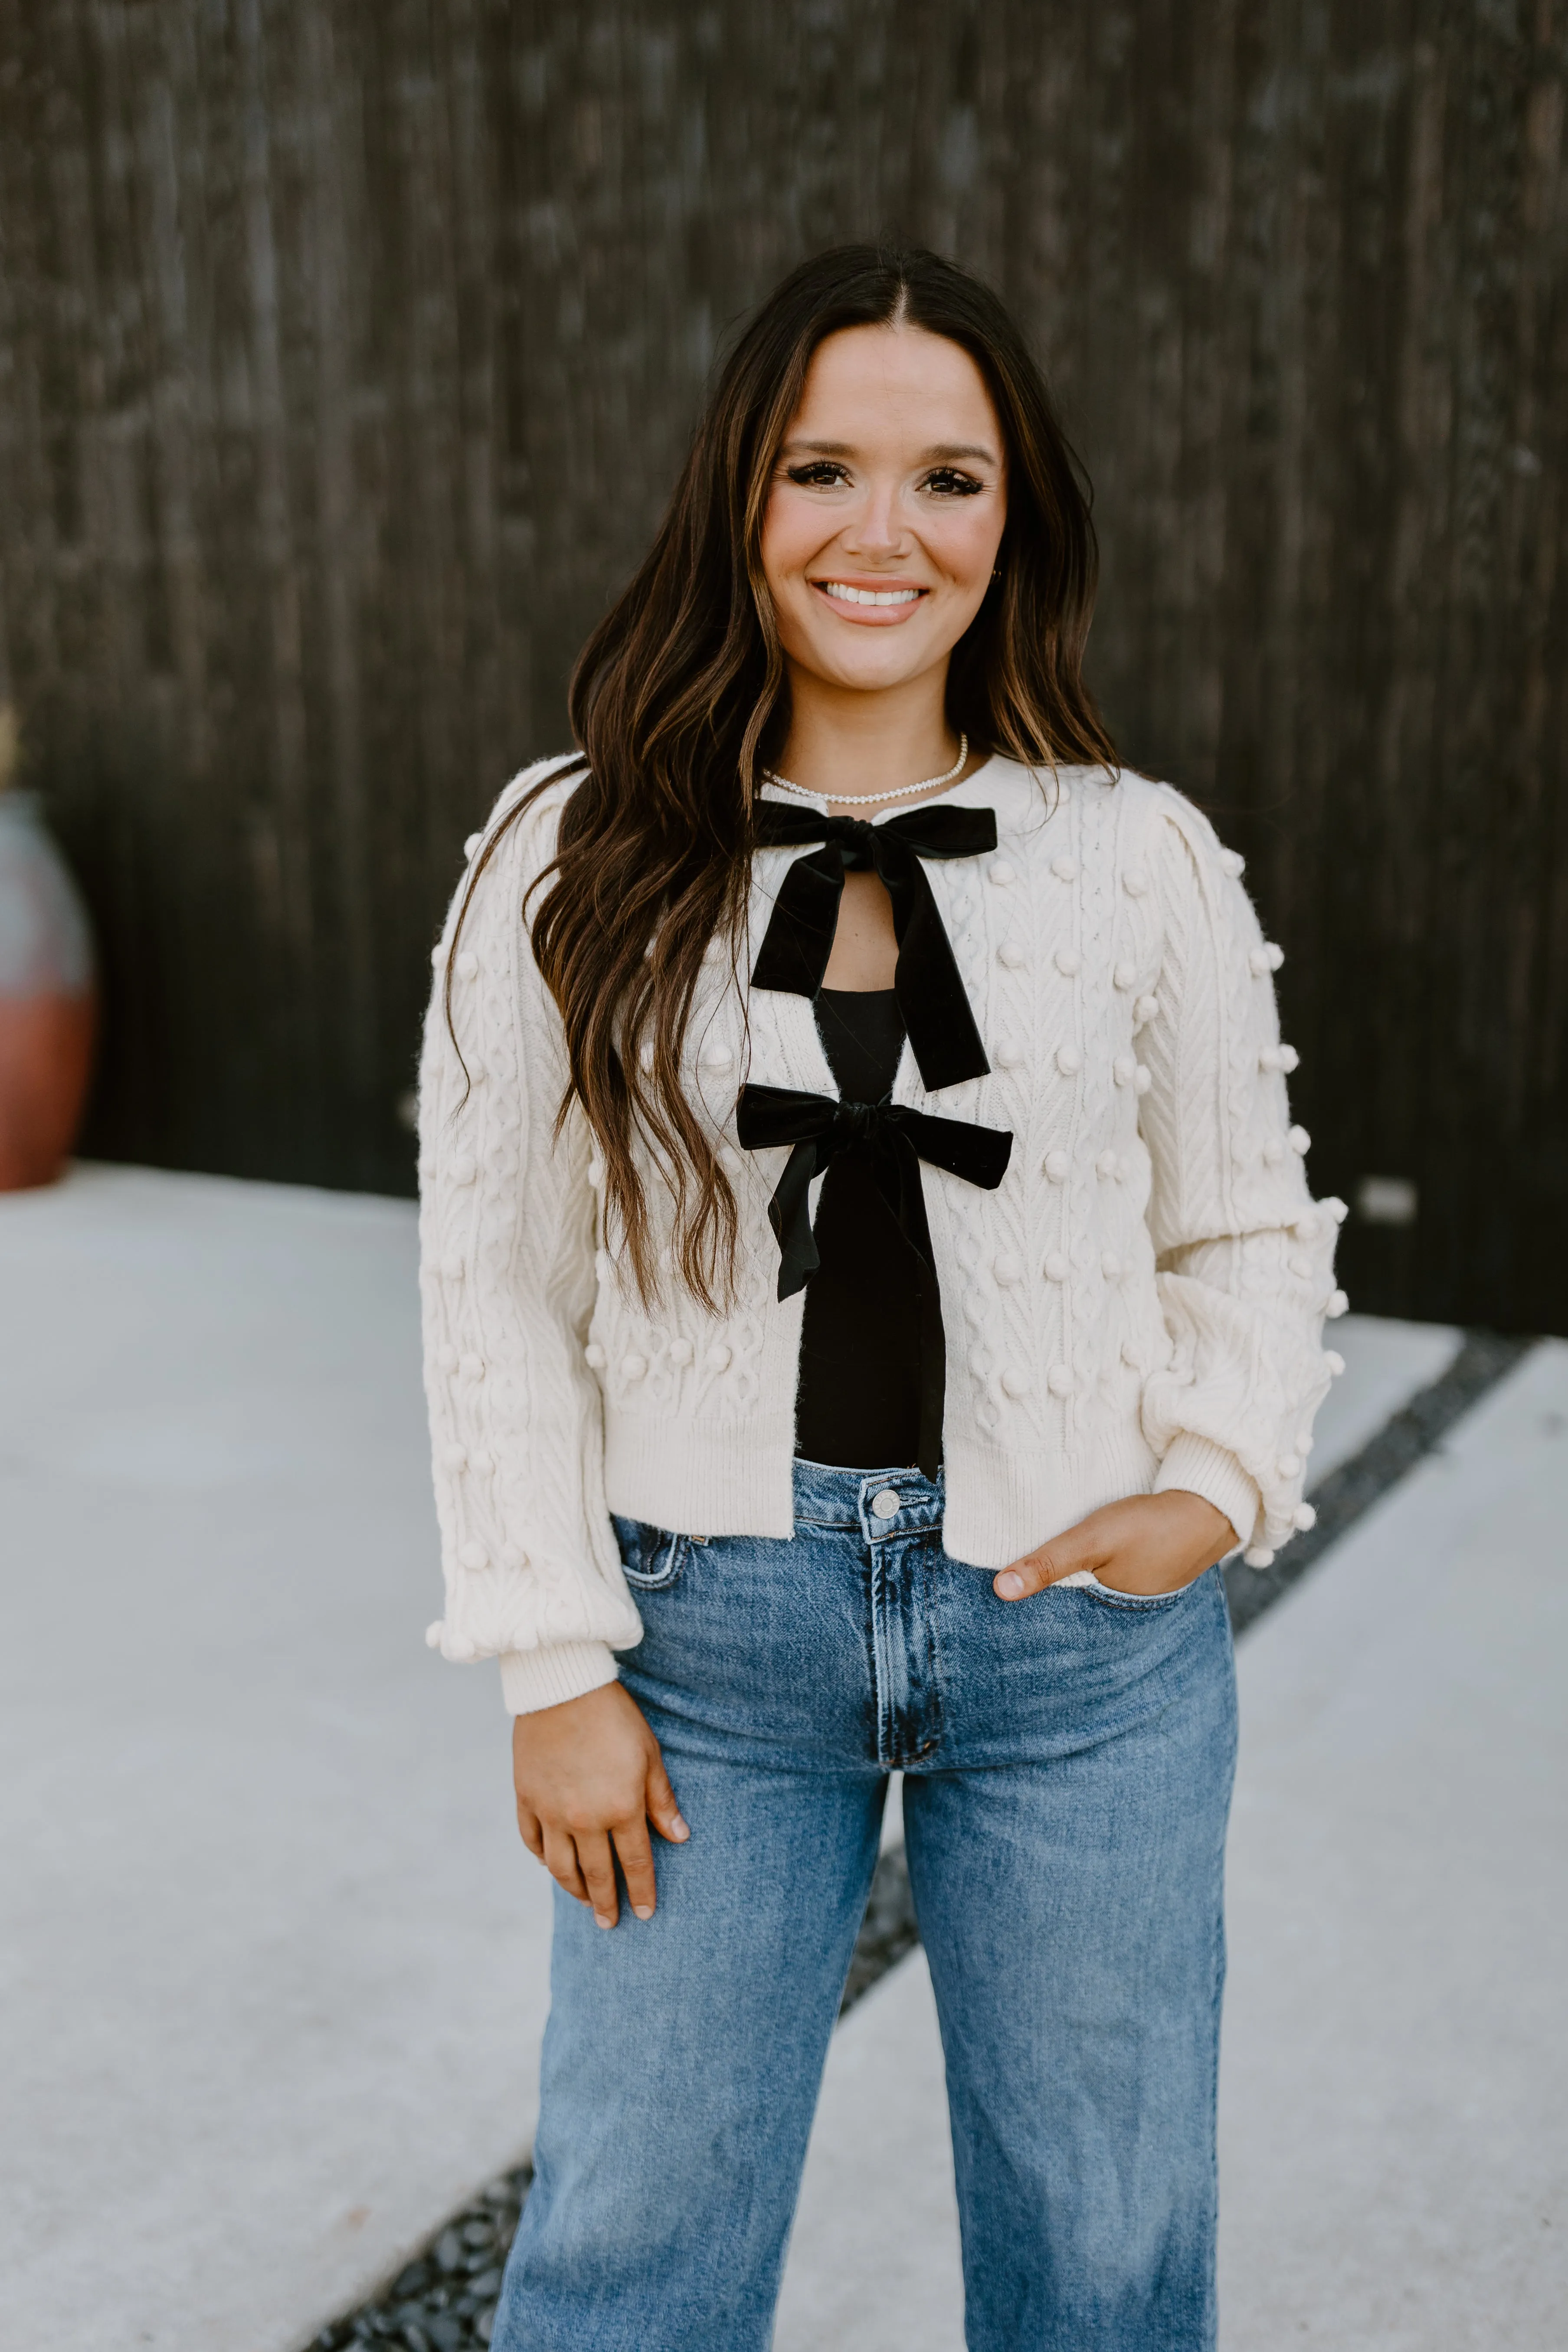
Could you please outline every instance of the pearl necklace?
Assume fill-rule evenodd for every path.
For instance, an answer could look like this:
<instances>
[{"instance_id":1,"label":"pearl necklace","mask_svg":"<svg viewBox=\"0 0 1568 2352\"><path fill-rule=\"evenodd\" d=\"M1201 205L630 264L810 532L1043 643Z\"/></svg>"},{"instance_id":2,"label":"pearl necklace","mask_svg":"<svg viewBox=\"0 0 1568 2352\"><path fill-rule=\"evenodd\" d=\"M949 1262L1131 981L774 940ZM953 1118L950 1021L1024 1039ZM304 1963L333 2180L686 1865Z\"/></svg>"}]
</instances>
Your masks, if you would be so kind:
<instances>
[{"instance_id":1,"label":"pearl necklace","mask_svg":"<svg viewBox=\"0 0 1568 2352\"><path fill-rule=\"evenodd\" d=\"M956 762L944 773L908 786L869 795L826 794L810 791L770 771L763 771L763 781L795 797L810 800L826 799L837 805L850 807L878 805L883 803L924 793L952 782L959 777L967 761L969 748L967 735L961 734L960 749Z\"/></svg>"}]
</instances>

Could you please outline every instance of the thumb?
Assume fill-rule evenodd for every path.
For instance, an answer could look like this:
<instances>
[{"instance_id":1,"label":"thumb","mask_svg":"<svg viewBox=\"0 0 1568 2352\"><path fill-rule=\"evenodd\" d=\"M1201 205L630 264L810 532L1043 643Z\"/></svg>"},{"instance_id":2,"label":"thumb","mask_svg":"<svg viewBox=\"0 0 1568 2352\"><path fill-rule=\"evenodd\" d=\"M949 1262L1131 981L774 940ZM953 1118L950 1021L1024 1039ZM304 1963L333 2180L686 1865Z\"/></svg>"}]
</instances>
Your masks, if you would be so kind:
<instances>
[{"instance_id":1,"label":"thumb","mask_svg":"<svg viewBox=\"0 0 1568 2352\"><path fill-rule=\"evenodd\" d=\"M690 1836L689 1828L681 1815L661 1757L656 1749L649 1764L646 1786L646 1811L657 1830L668 1842L683 1843Z\"/></svg>"},{"instance_id":2,"label":"thumb","mask_svg":"<svg viewBox=\"0 0 1568 2352\"><path fill-rule=\"evenodd\" d=\"M994 1579L994 1591L1005 1601L1020 1601L1068 1575L1094 1568L1104 1558L1104 1547L1086 1522L1079 1522L1010 1565Z\"/></svg>"}]
</instances>

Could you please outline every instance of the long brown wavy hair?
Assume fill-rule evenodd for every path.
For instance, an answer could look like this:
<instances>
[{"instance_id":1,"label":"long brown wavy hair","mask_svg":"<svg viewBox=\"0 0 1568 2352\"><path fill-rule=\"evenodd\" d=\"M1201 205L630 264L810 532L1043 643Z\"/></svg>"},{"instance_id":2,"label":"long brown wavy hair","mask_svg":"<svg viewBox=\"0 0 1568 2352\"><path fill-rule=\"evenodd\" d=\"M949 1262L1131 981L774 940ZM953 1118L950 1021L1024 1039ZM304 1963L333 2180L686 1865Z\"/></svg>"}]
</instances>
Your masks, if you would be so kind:
<instances>
[{"instance_id":1,"label":"long brown wavy hair","mask_svg":"<svg viewBox=\"0 0 1568 2352\"><path fill-rule=\"evenodd\" d=\"M1115 752L1081 674L1098 569L1089 488L1035 360L998 297L976 277L928 250L844 245L793 270L751 319L721 372L652 550L584 646L570 681L569 713L584 771L562 813L556 853L529 894L548 884L530 919L532 950L563 1020L571 1076L556 1124L579 1102L604 1157L606 1213L620 1231L645 1304L659 1295L637 1140L674 1194L677 1269L687 1290L711 1309L731 1293L737 1209L712 1137L682 1089L681 1058L702 958L717 935L737 954L746 911L760 773L788 736L790 689L759 545L777 450L800 404L811 356L827 335L858 325L909 325L945 337L969 352L987 385L1005 445L1006 514L996 577L949 663L948 717L976 746L1035 767L1112 764ZM476 858L458 922L501 836L561 770L521 799Z\"/></svg>"}]
</instances>

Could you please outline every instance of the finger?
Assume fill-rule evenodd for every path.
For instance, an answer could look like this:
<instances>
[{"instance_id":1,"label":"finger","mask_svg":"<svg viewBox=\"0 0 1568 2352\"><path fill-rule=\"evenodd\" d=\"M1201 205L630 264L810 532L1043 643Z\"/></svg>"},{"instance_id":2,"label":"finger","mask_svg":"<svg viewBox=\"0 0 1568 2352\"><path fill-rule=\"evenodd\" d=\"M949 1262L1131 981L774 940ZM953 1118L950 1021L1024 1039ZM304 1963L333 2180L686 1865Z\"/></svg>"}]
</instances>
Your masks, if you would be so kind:
<instances>
[{"instance_id":1,"label":"finger","mask_svg":"<svg viewBox=\"0 0 1568 2352\"><path fill-rule=\"evenodd\" d=\"M646 1818L640 1816L614 1826L614 1842L634 1916L642 1921L652 1917L656 1906L657 1890L653 1859Z\"/></svg>"},{"instance_id":2,"label":"finger","mask_svg":"<svg viewBox=\"0 0 1568 2352\"><path fill-rule=\"evenodd\" d=\"M994 1591L1002 1600L1014 1601L1028 1597L1066 1575L1095 1568L1102 1554L1102 1548L1080 1525L1067 1530L1004 1570L994 1580Z\"/></svg>"},{"instance_id":3,"label":"finger","mask_svg":"<svg viewBox=\"0 0 1568 2352\"><path fill-rule=\"evenodd\" d=\"M591 1898L580 1867L575 1843L569 1834L545 1827L542 1833L544 1851L542 1858L552 1875L566 1893L586 1906Z\"/></svg>"},{"instance_id":4,"label":"finger","mask_svg":"<svg viewBox=\"0 0 1568 2352\"><path fill-rule=\"evenodd\" d=\"M542 1863L545 1858L542 1827L538 1818L520 1799L517 1803L517 1820L521 1838L534 1858Z\"/></svg>"},{"instance_id":5,"label":"finger","mask_svg":"<svg viewBox=\"0 0 1568 2352\"><path fill-rule=\"evenodd\" d=\"M596 1922L601 1927L613 1928L617 1923L619 1912L619 1891L616 1882L614 1857L606 1831L578 1831L574 1833L579 1865L591 1900Z\"/></svg>"},{"instance_id":6,"label":"finger","mask_svg":"<svg viewBox=\"0 0 1568 2352\"><path fill-rule=\"evenodd\" d=\"M656 1752L648 1769L645 1799L647 1811L662 1836L668 1842L682 1843L690 1837L689 1828L681 1815L661 1757Z\"/></svg>"},{"instance_id":7,"label":"finger","mask_svg":"<svg viewBox=\"0 0 1568 2352\"><path fill-rule=\"evenodd\" d=\"M1057 1579L1063 1571L1054 1566L1047 1553L1027 1555L996 1576L994 1581L994 1591L1005 1601L1016 1601L1031 1596Z\"/></svg>"}]
</instances>

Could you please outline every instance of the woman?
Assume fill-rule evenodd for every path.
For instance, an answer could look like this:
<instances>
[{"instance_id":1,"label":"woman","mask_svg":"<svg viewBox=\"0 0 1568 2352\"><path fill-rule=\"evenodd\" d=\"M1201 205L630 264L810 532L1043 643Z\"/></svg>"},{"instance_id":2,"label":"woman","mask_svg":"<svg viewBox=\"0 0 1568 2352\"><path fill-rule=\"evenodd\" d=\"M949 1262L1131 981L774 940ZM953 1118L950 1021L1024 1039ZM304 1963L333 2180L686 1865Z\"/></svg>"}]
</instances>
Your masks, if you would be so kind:
<instances>
[{"instance_id":1,"label":"woman","mask_svg":"<svg viewBox=\"0 0 1568 2352\"><path fill-rule=\"evenodd\" d=\"M994 296L932 255L847 247L805 264L761 309L723 372L652 553L582 656L571 699L581 757L520 776L481 836L437 960L422 1083L428 1372L448 1600L431 1638L449 1658L500 1657L522 1837L559 1884L534 2184L507 2274L493 2341L508 2352L744 2352L766 2343L818 2079L876 1859L887 1774L902 1768L908 1862L945 2037L972 2352L1206 2347L1214 2341L1214 2101L1234 1698L1220 1558L1242 1543L1256 1560L1311 1515L1300 1501L1313 1412L1328 1383L1333 1216L1311 1207L1286 1104L1266 943L1206 821L1171 789L1121 774L1079 672L1095 573L1089 508L1037 371Z\"/></svg>"}]
</instances>

